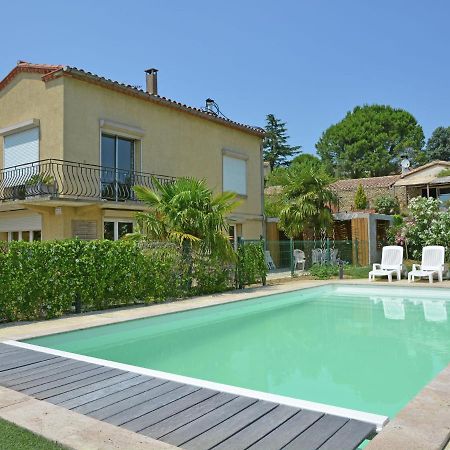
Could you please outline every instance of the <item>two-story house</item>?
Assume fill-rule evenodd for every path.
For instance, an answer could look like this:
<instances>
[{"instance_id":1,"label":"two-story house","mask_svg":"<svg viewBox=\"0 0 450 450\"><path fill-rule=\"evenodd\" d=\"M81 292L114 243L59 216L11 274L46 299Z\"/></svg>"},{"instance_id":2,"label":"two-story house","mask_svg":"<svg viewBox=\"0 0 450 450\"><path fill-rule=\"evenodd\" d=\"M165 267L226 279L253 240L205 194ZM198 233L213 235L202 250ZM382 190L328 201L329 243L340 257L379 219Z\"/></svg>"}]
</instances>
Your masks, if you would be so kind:
<instances>
[{"instance_id":1,"label":"two-story house","mask_svg":"<svg viewBox=\"0 0 450 450\"><path fill-rule=\"evenodd\" d=\"M125 85L74 67L36 64L21 61L0 83L0 240L44 240L77 237L84 239L116 239L133 230L135 213L145 208L134 196L133 185L152 186L153 176L163 182L171 182L174 178L187 176L205 179L216 192L234 191L242 202L229 218L231 238L257 239L263 232L263 176L262 139L265 133L260 128L244 125L221 117L210 110L191 107L158 95L157 88L157 70L146 70L146 89Z\"/></svg>"}]
</instances>

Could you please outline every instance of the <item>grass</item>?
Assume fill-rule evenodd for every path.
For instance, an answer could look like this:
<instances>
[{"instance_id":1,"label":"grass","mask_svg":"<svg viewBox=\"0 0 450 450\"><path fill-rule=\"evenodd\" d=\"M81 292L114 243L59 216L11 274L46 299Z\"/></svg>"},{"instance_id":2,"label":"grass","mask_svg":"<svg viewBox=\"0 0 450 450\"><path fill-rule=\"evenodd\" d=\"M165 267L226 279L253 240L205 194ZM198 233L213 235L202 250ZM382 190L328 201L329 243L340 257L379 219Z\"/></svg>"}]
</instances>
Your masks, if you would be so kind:
<instances>
[{"instance_id":1,"label":"grass","mask_svg":"<svg viewBox=\"0 0 450 450\"><path fill-rule=\"evenodd\" d=\"M364 278L368 278L369 271L373 270L372 269L371 267L367 266L345 266L344 269L344 276L350 278L354 278L358 279Z\"/></svg>"},{"instance_id":2,"label":"grass","mask_svg":"<svg viewBox=\"0 0 450 450\"><path fill-rule=\"evenodd\" d=\"M60 450L66 447L61 446L11 423L0 418L0 450Z\"/></svg>"}]
</instances>

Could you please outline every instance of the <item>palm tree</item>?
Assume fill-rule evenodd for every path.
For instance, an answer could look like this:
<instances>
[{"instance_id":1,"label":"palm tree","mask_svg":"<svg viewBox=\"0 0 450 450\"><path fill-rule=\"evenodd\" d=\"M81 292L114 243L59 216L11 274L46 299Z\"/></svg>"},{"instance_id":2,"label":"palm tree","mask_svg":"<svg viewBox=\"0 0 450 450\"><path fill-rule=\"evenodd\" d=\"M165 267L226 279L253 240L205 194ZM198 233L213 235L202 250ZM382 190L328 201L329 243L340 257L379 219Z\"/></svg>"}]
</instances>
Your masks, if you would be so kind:
<instances>
[{"instance_id":1,"label":"palm tree","mask_svg":"<svg viewBox=\"0 0 450 450\"><path fill-rule=\"evenodd\" d=\"M332 180L322 167L307 162L303 164L293 164L287 171L287 178L281 205L280 218L280 228L292 239L298 236L303 232L305 228L316 228L320 229L329 227L333 221L332 213L330 208L337 200L335 195L328 185Z\"/></svg>"},{"instance_id":2,"label":"palm tree","mask_svg":"<svg viewBox=\"0 0 450 450\"><path fill-rule=\"evenodd\" d=\"M150 240L175 242L182 245L184 257L190 261L193 248L204 254L218 256L227 260L233 260L234 253L228 238L228 228L226 217L237 205L235 194L227 192L215 195L206 185L206 181L192 178L181 178L172 183L163 184L153 178L154 190L141 186L134 187L137 197L151 209L147 212L138 214L138 220L143 234Z\"/></svg>"}]
</instances>

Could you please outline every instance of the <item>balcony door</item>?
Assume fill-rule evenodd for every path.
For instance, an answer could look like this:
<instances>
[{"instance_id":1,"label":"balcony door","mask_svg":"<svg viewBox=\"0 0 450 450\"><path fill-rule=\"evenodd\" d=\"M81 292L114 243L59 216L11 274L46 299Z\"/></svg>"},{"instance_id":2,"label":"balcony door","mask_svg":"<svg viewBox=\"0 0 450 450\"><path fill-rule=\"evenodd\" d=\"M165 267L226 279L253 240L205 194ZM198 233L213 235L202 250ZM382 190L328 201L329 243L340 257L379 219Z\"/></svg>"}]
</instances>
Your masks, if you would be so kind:
<instances>
[{"instance_id":1,"label":"balcony door","mask_svg":"<svg viewBox=\"0 0 450 450\"><path fill-rule=\"evenodd\" d=\"M124 138L112 135L102 134L101 151L101 163L102 169L101 174L102 198L109 200L122 201L133 198L133 192L132 187L134 184L133 176L134 170L135 148L135 144L134 140Z\"/></svg>"}]
</instances>

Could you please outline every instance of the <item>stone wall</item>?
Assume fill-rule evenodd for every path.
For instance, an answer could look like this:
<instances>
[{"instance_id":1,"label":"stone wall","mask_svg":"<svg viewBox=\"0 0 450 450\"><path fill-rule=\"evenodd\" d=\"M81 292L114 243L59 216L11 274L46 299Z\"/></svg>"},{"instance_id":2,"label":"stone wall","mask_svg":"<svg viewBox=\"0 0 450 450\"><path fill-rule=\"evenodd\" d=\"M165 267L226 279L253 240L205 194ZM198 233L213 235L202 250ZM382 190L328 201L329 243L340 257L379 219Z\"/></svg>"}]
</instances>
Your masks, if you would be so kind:
<instances>
[{"instance_id":1,"label":"stone wall","mask_svg":"<svg viewBox=\"0 0 450 450\"><path fill-rule=\"evenodd\" d=\"M338 212L355 211L354 202L357 186L354 190L336 191L339 199L338 204ZM368 209L373 209L375 202L376 198L387 195L393 195L393 190L389 188L381 187L367 187L363 188L368 200Z\"/></svg>"}]
</instances>

